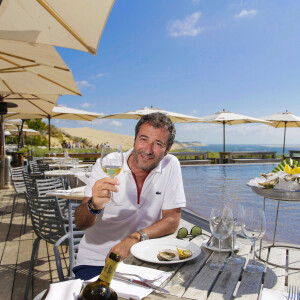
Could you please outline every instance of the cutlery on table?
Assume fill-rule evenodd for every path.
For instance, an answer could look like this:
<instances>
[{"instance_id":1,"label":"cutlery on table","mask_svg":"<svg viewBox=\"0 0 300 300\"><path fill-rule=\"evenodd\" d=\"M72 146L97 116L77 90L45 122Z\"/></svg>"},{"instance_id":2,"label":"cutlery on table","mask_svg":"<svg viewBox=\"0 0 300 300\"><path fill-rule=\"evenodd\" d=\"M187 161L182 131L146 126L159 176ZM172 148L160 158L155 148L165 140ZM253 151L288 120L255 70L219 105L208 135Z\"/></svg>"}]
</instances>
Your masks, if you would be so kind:
<instances>
[{"instance_id":1,"label":"cutlery on table","mask_svg":"<svg viewBox=\"0 0 300 300\"><path fill-rule=\"evenodd\" d=\"M141 276L137 274L131 273L127 273L121 272L123 273L117 272L114 273L117 275L123 276L121 275L131 276L138 277L140 281L148 283L152 283L157 280L161 278L162 276L157 277L153 279L148 279Z\"/></svg>"},{"instance_id":2,"label":"cutlery on table","mask_svg":"<svg viewBox=\"0 0 300 300\"><path fill-rule=\"evenodd\" d=\"M150 288L156 290L157 290L164 293L170 293L169 291L161 287L155 285L150 282L142 281L131 278L126 277L122 275L116 274L115 272L114 277L115 279L125 281L129 283L130 283L141 286ZM133 276L135 276L134 274Z\"/></svg>"},{"instance_id":3,"label":"cutlery on table","mask_svg":"<svg viewBox=\"0 0 300 300\"><path fill-rule=\"evenodd\" d=\"M288 288L288 296L287 300L299 300L298 294L299 292L299 290L297 286L290 285Z\"/></svg>"}]
</instances>

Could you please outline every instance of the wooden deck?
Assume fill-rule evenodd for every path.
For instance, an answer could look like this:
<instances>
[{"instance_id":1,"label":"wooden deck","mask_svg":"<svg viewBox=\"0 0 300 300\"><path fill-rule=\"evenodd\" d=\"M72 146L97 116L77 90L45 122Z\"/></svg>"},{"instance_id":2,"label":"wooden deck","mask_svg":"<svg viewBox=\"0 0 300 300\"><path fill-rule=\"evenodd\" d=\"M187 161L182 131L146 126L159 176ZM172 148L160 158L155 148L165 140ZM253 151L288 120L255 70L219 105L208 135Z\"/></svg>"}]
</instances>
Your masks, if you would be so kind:
<instances>
[{"instance_id":1,"label":"wooden deck","mask_svg":"<svg viewBox=\"0 0 300 300\"><path fill-rule=\"evenodd\" d=\"M266 264L266 273L259 275L251 274L243 272L243 265L237 265L233 268L234 272L227 272L220 274L208 270L206 263L218 254L202 247L203 255L199 256L196 263L189 263L178 266L178 270L165 265L163 267L175 273L165 287L171 291L171 295L152 294L146 299L177 299L181 298L190 299L254 299L258 299L262 287L285 291L290 283L296 285L300 283L300 271L287 270ZM0 190L0 217L1 221L0 228L0 249L1 259L0 286L1 290L0 300L14 299L16 300L23 299L33 243L35 238L29 218L26 233L23 232L25 201L21 196L17 200L16 212L10 225L11 208L14 192L11 188L7 190ZM40 292L48 288L50 283L58 281L53 250L53 245L41 241L37 263L33 275L31 288L28 299L31 299ZM294 267L300 267L300 250L273 249L269 252L264 251L263 255L269 260L279 263L286 264L287 261L292 262ZM192 241L201 246L203 240L209 236L207 224L192 214L184 213L180 226L185 226L189 229L194 225L200 225L205 233ZM240 250L239 255L245 257L245 266L249 258L250 246L248 240L243 240L244 247ZM129 260L135 264L150 265L130 257ZM67 264L67 254L63 254ZM223 253L222 256L226 256L230 253ZM225 285L227 292L223 292ZM65 275L68 270L65 268Z\"/></svg>"}]
</instances>

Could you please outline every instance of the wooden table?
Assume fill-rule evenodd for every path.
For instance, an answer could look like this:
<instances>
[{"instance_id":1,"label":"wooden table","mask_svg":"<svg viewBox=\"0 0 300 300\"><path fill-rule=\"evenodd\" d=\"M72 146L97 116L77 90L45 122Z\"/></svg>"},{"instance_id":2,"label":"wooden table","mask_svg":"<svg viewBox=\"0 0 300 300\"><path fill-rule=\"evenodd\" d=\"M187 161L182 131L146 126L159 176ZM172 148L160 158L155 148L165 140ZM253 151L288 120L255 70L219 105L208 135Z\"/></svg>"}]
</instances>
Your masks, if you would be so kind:
<instances>
[{"instance_id":1,"label":"wooden table","mask_svg":"<svg viewBox=\"0 0 300 300\"><path fill-rule=\"evenodd\" d=\"M60 193L52 192L47 193L46 196L55 196L60 199L66 199L75 200L78 202L82 201L84 198L84 192L85 186L80 186L82 187L78 187L73 189L70 189L74 192L72 193L68 193L64 194Z\"/></svg>"},{"instance_id":2,"label":"wooden table","mask_svg":"<svg viewBox=\"0 0 300 300\"><path fill-rule=\"evenodd\" d=\"M207 223L204 223L192 214L183 210L180 227L186 227L189 231L195 225L201 225L204 234L195 238L191 241L201 248L201 254L193 260L177 264L157 264L145 262L136 258L131 255L123 262L126 263L172 272L172 276L162 285L165 289L169 290L170 294L164 294L156 291L152 293L144 299L149 300L169 299L226 300L239 299L258 300L260 296L262 288L266 288L281 291L287 291L287 284L299 285L300 279L300 271L286 272L281 268L270 266L265 263L260 263L265 266L265 272L261 274L251 274L244 271L245 266L249 260L250 245L248 240L239 237L238 241L243 243L243 247L239 250L238 255L243 256L244 264L232 265L230 270L225 272L218 272L209 268L210 261L217 259L218 253L207 249L202 246L202 242L210 236L210 233L203 229L207 228ZM269 256L281 261L286 258L286 252L281 249L271 249ZM288 259L294 260L296 265L300 265L300 257L293 252L288 254ZM230 253L224 251L221 255L222 259L226 259ZM170 236L175 238L175 235Z\"/></svg>"}]
</instances>

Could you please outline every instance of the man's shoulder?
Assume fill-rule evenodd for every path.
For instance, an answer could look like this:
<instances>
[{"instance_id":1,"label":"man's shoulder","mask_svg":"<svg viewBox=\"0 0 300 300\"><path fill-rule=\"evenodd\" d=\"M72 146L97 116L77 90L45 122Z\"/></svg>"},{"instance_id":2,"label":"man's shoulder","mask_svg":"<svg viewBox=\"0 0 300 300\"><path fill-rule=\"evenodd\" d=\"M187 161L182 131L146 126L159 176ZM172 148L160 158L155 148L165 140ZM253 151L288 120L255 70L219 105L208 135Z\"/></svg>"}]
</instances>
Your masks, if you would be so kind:
<instances>
[{"instance_id":1,"label":"man's shoulder","mask_svg":"<svg viewBox=\"0 0 300 300\"><path fill-rule=\"evenodd\" d=\"M169 153L163 158L162 163L166 165L180 165L179 161L177 157Z\"/></svg>"}]
</instances>

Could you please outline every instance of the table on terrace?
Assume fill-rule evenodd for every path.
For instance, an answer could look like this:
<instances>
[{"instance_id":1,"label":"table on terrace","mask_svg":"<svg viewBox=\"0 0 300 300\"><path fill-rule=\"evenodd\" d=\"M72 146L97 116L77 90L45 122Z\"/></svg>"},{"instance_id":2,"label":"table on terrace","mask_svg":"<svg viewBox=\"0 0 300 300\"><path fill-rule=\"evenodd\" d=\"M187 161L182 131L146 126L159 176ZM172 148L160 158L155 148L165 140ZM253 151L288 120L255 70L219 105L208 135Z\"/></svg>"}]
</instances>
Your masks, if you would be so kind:
<instances>
[{"instance_id":1,"label":"table on terrace","mask_svg":"<svg viewBox=\"0 0 300 300\"><path fill-rule=\"evenodd\" d=\"M146 262L138 259L131 255L125 261L125 263L163 270L172 273L172 276L162 285L165 289L169 290L170 294L164 294L156 291L151 293L148 297L144 298L148 300L169 299L196 299L227 300L236 299L259 300L262 292L262 288L266 288L283 292L287 291L287 284L299 284L300 280L300 271L286 272L281 268L268 265L268 259L271 257L281 260L285 259L285 252L281 249L264 249L262 254L266 256L266 262L258 262L265 266L265 272L260 274L251 274L244 271L245 266L249 260L249 254L251 247L248 240L238 236L238 241L242 243L243 247L236 253L243 258L243 264L232 265L230 270L225 272L220 272L210 269L209 265L210 261L217 259L218 253L210 250L202 246L203 241L207 239L211 234L203 229L203 235L197 237L192 240L193 243L201 247L201 254L194 259L189 261L175 264L158 264ZM197 217L193 217L192 222L188 213L183 212L180 227L185 226L189 231L197 222ZM300 265L299 257L293 252L289 254L289 259L295 260L295 264ZM229 256L229 252L223 252L220 258L225 259Z\"/></svg>"}]
</instances>

